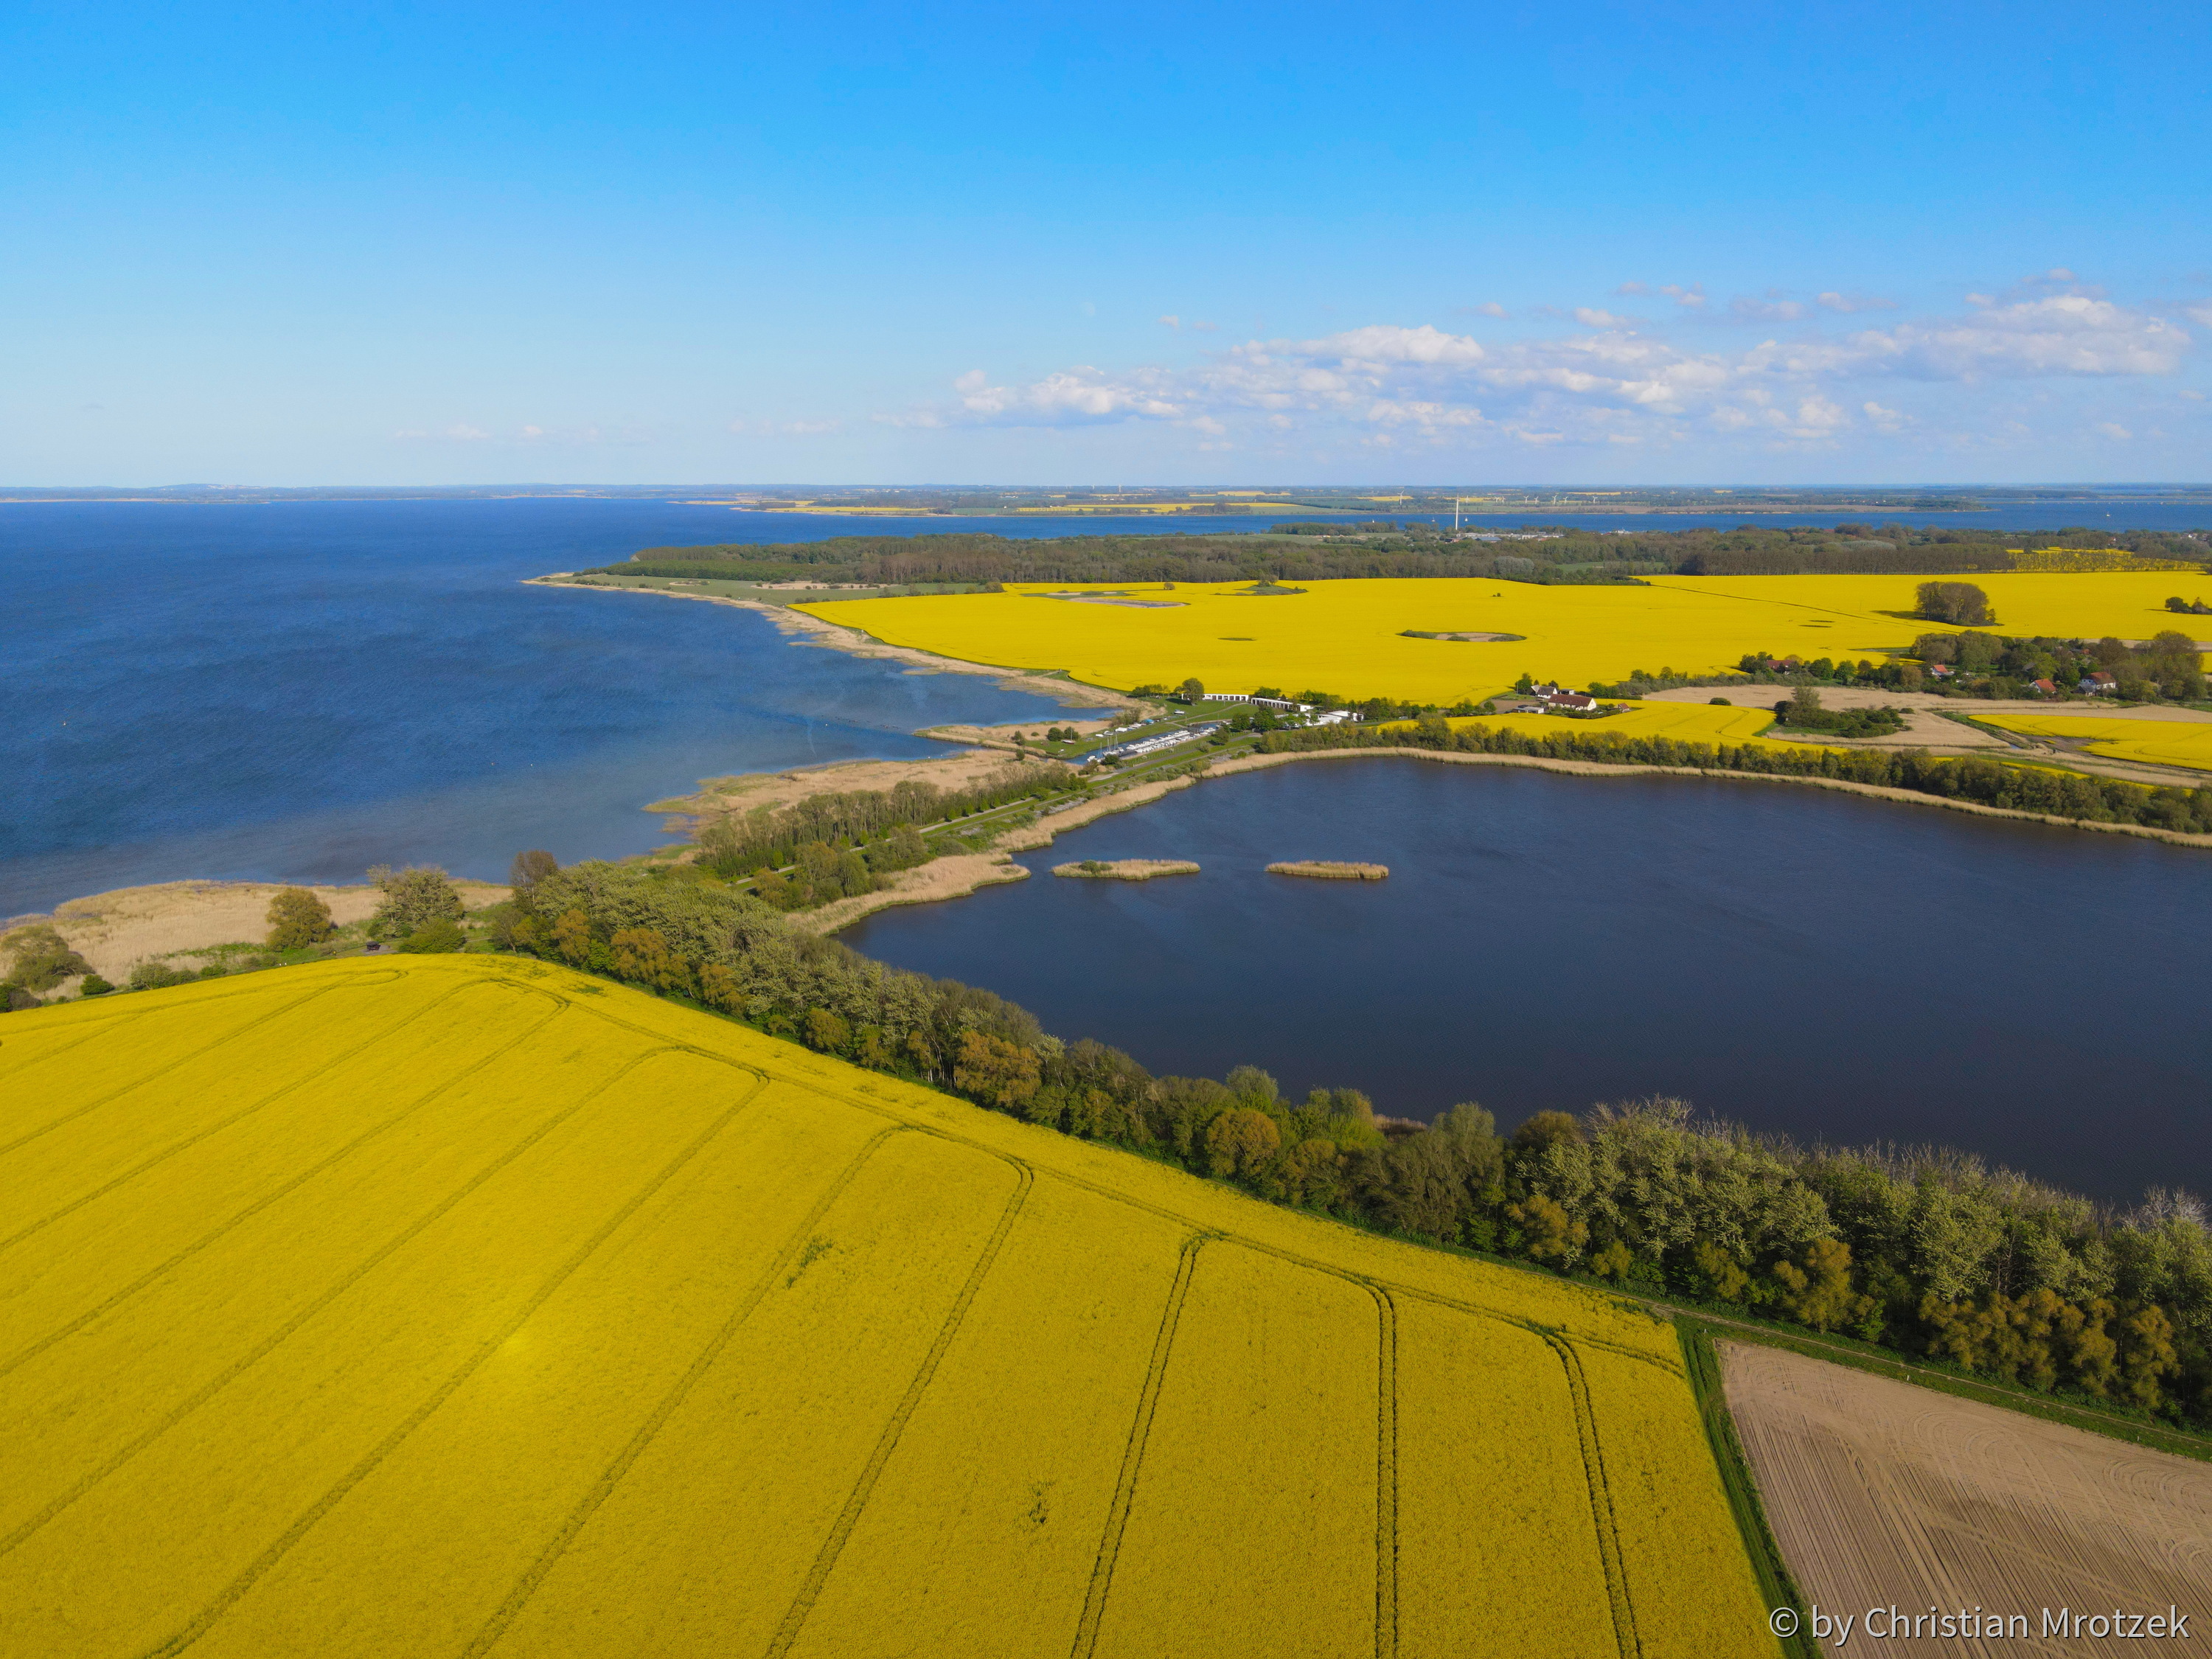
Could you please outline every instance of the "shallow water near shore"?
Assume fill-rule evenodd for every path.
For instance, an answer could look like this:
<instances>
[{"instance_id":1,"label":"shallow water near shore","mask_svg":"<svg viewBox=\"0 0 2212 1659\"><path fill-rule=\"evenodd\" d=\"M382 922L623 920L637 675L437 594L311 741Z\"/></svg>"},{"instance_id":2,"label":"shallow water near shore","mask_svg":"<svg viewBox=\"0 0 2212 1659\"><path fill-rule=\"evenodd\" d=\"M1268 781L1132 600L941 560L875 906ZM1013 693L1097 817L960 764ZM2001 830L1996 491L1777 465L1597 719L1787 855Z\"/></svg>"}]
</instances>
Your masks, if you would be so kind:
<instances>
[{"instance_id":1,"label":"shallow water near shore","mask_svg":"<svg viewBox=\"0 0 2212 1659\"><path fill-rule=\"evenodd\" d=\"M860 951L896 964L989 987L1032 1009L1051 1030L1123 1047L1156 1072L1218 1076L1241 1062L1264 1066L1296 1094L1316 1085L1361 1087L1383 1112L1425 1117L1456 1100L1480 1100L1509 1125L1534 1111L1658 1094L1802 1141L1948 1143L2112 1202L2131 1202L2153 1185L2212 1192L2212 1022L2203 1018L2200 961L2212 902L2212 854L2130 838L1980 818L1785 785L1656 777L1593 778L1380 757L1313 762L1214 781L1073 831L1020 860L1039 872L1074 859L1193 859L1200 876L1143 884L1031 879L950 904L882 912L839 935ZM1297 857L1388 864L1382 883L1311 882L1266 874L1267 862Z\"/></svg>"}]
</instances>

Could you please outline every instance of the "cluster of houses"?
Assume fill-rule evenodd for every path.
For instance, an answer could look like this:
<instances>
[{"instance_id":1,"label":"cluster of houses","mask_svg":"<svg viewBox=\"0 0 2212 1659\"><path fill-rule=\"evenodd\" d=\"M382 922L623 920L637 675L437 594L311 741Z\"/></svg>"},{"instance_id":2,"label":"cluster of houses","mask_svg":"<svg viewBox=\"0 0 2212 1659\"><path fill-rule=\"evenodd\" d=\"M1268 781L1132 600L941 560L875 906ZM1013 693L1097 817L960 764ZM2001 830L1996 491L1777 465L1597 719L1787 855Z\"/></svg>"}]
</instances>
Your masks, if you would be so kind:
<instances>
[{"instance_id":1,"label":"cluster of houses","mask_svg":"<svg viewBox=\"0 0 2212 1659\"><path fill-rule=\"evenodd\" d=\"M2077 694L2086 696L2115 696L2118 690L2118 681L2113 674L2106 671L2094 671L2082 675L2074 690ZM2030 682L2028 688L2035 695L2047 698L2057 698L2065 695L2064 690L2051 678L2042 678ZM1954 665L1938 663L1926 665L1928 678L1940 682L1957 678L1960 672Z\"/></svg>"}]
</instances>

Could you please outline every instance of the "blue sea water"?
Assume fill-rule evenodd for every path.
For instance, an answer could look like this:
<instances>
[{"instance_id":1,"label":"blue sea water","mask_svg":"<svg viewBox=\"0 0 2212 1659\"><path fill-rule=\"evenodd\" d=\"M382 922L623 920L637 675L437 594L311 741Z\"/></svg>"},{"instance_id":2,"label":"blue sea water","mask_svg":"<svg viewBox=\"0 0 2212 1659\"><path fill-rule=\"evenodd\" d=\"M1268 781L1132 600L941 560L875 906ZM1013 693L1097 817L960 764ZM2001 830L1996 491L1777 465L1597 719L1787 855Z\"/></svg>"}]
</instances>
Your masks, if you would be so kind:
<instances>
[{"instance_id":1,"label":"blue sea water","mask_svg":"<svg viewBox=\"0 0 2212 1659\"><path fill-rule=\"evenodd\" d=\"M922 676L788 641L757 614L661 599L525 587L523 577L623 559L641 546L973 531L1020 537L1262 529L1283 514L1184 520L830 517L636 500L519 498L216 505L125 502L0 503L0 917L120 884L190 877L346 880L375 862L435 861L463 874L497 877L518 848L544 845L565 860L637 853L659 840L658 821L639 809L711 775L932 750L915 729L946 721L1048 718L1057 707L970 677ZM2203 523L2206 507L2114 498L1971 513L1881 514L1910 522L2051 529L2085 521L2173 529ZM1484 517L1501 530L1554 522L1620 530L1739 522L1724 515L1528 514ZM1825 524L1833 514L1765 514L1761 525Z\"/></svg>"},{"instance_id":2,"label":"blue sea water","mask_svg":"<svg viewBox=\"0 0 2212 1659\"><path fill-rule=\"evenodd\" d=\"M708 776L866 757L911 757L944 750L915 729L948 722L1057 717L1060 706L971 675L923 674L788 640L757 612L664 599L524 586L524 577L623 558L641 545L721 538L728 514L652 501L319 502L208 507L119 503L0 506L0 918L121 885L186 878L357 881L372 863L435 862L465 875L501 879L517 849L544 846L564 861L635 854L667 839L645 806ZM836 533L820 520L799 520L808 535Z\"/></svg>"}]
</instances>

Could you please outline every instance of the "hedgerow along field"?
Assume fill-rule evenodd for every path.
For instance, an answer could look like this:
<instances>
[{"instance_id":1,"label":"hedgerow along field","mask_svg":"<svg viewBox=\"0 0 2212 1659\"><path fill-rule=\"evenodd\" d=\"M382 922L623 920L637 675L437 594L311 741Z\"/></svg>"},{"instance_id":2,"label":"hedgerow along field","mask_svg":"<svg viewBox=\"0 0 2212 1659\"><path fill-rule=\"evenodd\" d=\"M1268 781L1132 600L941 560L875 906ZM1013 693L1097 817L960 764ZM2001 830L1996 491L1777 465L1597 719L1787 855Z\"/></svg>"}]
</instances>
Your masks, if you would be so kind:
<instances>
[{"instance_id":1,"label":"hedgerow along field","mask_svg":"<svg viewBox=\"0 0 2212 1659\"><path fill-rule=\"evenodd\" d=\"M1552 1280L1363 1234L821 1056L680 1006L533 961L460 956L331 963L10 1016L0 1033L0 1265L9 1314L0 1377L10 1476L0 1491L0 1595L10 1657L136 1656L1062 1655L1771 1655L1763 1607L1697 1416L1674 1331L1638 1308Z\"/></svg>"},{"instance_id":2,"label":"hedgerow along field","mask_svg":"<svg viewBox=\"0 0 2212 1659\"><path fill-rule=\"evenodd\" d=\"M1325 690L1348 697L1382 696L1443 707L1500 694L1524 672L1581 687L1669 667L1696 676L1733 671L1746 653L1875 659L1946 625L1914 617L1918 576L1652 577L1648 586L1550 586L1474 578L1315 580L1298 592L1255 593L1247 584L1127 585L1116 587L1010 584L1005 592L817 602L796 608L895 644L968 661L1066 673L1078 681L1121 690L1198 678L1212 691ZM2175 624L2163 604L2179 579L2168 573L2055 574L1994 573L1973 575L1992 600L2001 635L2144 639ZM1409 632L1516 634L1517 640L1474 641L1409 637ZM1069 592L1123 594L1139 604L1119 605L1049 597Z\"/></svg>"}]
</instances>

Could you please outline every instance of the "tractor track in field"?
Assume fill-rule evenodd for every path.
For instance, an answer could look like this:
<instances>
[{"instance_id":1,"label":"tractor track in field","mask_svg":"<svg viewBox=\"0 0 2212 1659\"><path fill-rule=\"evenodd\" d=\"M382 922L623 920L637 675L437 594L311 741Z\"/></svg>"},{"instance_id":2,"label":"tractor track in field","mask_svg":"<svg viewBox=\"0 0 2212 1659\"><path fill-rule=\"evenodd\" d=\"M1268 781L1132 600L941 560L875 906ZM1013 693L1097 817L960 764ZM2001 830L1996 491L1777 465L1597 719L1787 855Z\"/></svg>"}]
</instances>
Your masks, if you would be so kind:
<instances>
[{"instance_id":1,"label":"tractor track in field","mask_svg":"<svg viewBox=\"0 0 2212 1659\"><path fill-rule=\"evenodd\" d=\"M630 1218L721 1134L769 1084L765 1075L726 1060L726 1064L754 1078L754 1085L671 1158L544 1279L528 1298L374 1447L331 1486L185 1626L146 1653L143 1659L167 1659L191 1647L252 1589L318 1522L367 1479L487 1362ZM653 1056L650 1052L632 1063L639 1064Z\"/></svg>"}]
</instances>

